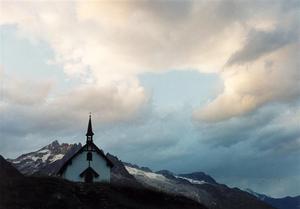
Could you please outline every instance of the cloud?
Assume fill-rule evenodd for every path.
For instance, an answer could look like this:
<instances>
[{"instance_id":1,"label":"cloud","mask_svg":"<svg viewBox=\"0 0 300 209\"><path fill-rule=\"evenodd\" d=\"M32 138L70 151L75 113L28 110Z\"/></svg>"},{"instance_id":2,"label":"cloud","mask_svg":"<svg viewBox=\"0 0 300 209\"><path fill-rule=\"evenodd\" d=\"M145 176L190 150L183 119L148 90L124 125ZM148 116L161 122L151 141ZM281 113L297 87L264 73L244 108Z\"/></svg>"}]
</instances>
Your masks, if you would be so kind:
<instances>
[{"instance_id":1,"label":"cloud","mask_svg":"<svg viewBox=\"0 0 300 209\"><path fill-rule=\"evenodd\" d=\"M195 118L202 120L212 121L223 120L248 113L265 104L283 97L287 89L286 83L281 84L277 79L279 75L285 74L286 68L294 68L287 72L291 74L297 74L297 63L289 58L285 60L280 57L286 54L296 53L299 46L298 5L297 1L286 2L282 1L274 1L271 5L267 2L211 1L177 1L173 2L131 1L97 1L95 2L54 2L45 6L45 2L26 3L18 2L2 2L3 12L0 17L2 24L16 24L21 34L29 39L46 41L55 53L55 58L52 63L61 65L68 76L81 78L83 82L92 82L98 86L120 85L118 83L134 83L128 85L134 88L142 88L135 84L139 74L146 72L161 72L173 69L184 70L193 68L203 72L217 72L223 77L225 86L223 93L205 107L195 113ZM266 63L272 63L282 66L273 69L274 73L267 73L269 67L262 67ZM275 92L273 83L277 83L276 88L280 90L281 94ZM293 48L290 52L285 52L285 47ZM265 85L263 78L269 77ZM293 62L295 66L289 66L289 62ZM292 82L297 82L297 75ZM262 87L258 93L257 86ZM245 84L238 81L240 78ZM252 11L257 11L254 16ZM297 92L293 96L298 97Z\"/></svg>"},{"instance_id":2,"label":"cloud","mask_svg":"<svg viewBox=\"0 0 300 209\"><path fill-rule=\"evenodd\" d=\"M49 106L53 106L75 114L84 113L86 114L89 111L93 112L97 116L99 121L106 122L114 122L119 121L126 120L133 117L138 114L139 110L146 106L148 98L146 96L142 87L140 87L138 83L136 83L137 87L128 86L127 84L113 86L109 86L99 87L92 85L81 86L67 93L62 95L49 104Z\"/></svg>"},{"instance_id":3,"label":"cloud","mask_svg":"<svg viewBox=\"0 0 300 209\"><path fill-rule=\"evenodd\" d=\"M6 75L3 74L0 78L1 84L3 86L1 94L2 98L1 104L2 103L10 103L22 105L35 105L40 104L45 102L53 85L51 81L48 81L40 82L30 79L27 80L23 78L24 79L16 78L10 78Z\"/></svg>"},{"instance_id":4,"label":"cloud","mask_svg":"<svg viewBox=\"0 0 300 209\"><path fill-rule=\"evenodd\" d=\"M52 47L56 56L54 63L60 63L68 75L82 76L89 72L93 75L94 79L100 83L109 83L113 81L125 80L140 73L149 71L160 72L176 68L181 69L194 67L204 71L216 71L223 64L218 60L229 59L226 53L239 45L235 44L239 38L241 26L233 26L234 18L226 20L227 13L218 12L226 4L220 3L200 3L189 1L162 2L138 1L102 2L55 3L49 4L45 8L44 3L25 4L15 2L4 4L5 9L1 19L4 24L16 24L23 36L45 41ZM227 24L234 27L230 31L226 30ZM211 19L211 13L215 13L217 18ZM222 42L225 37L227 43ZM34 16L31 11L35 11Z\"/></svg>"},{"instance_id":5,"label":"cloud","mask_svg":"<svg viewBox=\"0 0 300 209\"><path fill-rule=\"evenodd\" d=\"M200 120L204 120L208 122L213 122L227 120L233 117L238 117L256 110L261 107L269 103L289 103L298 99L300 95L299 88L300 79L299 68L299 48L300 44L299 33L299 14L296 9L299 5L288 9L280 4L273 11L276 15L271 22L270 27L257 27L260 29L251 28L247 34L244 43L241 43L241 48L232 54L229 59L224 65L223 70L220 74L224 81L224 91L204 107L198 108L194 114L194 118ZM248 20L248 24L252 25L251 21ZM262 19L260 23L265 21Z\"/></svg>"},{"instance_id":6,"label":"cloud","mask_svg":"<svg viewBox=\"0 0 300 209\"><path fill-rule=\"evenodd\" d=\"M201 141L215 147L230 147L238 144L251 142L251 143L247 145L259 152L268 152L290 154L293 152L297 152L297 148L300 146L299 141L299 135L300 133L298 129L299 111L298 102L292 106L286 106L282 104L278 105L268 105L252 113L240 117L232 118L226 121L222 121L215 123L198 122L196 123L201 133Z\"/></svg>"},{"instance_id":7,"label":"cloud","mask_svg":"<svg viewBox=\"0 0 300 209\"><path fill-rule=\"evenodd\" d=\"M298 99L300 95L300 75L299 70L300 64L297 58L299 55L299 46L298 43L284 47L263 57L248 65L236 66L229 69L223 73L224 87L224 91L214 100L210 102L204 107L199 109L194 113L194 117L197 119L213 122L243 115L243 114L251 112L264 105L271 102L286 103L290 103Z\"/></svg>"},{"instance_id":8,"label":"cloud","mask_svg":"<svg viewBox=\"0 0 300 209\"><path fill-rule=\"evenodd\" d=\"M279 197L287 194L298 195L298 190L288 182L289 178L298 181L299 166L295 166L299 161L299 139L300 135L299 128L299 105L289 107L283 103L279 105L268 105L256 112L226 121L215 123L200 123L194 124L188 121L188 115L194 110L188 106L183 106L167 113L155 110L150 114L135 122L123 122L122 124L100 127L96 133L102 133L95 135L96 143L116 154L124 161L130 162L149 167L155 170L168 169L177 173L186 172L203 171L208 173L219 181L234 187L238 186L244 188L250 187L260 192ZM278 188L284 185L282 189Z\"/></svg>"},{"instance_id":9,"label":"cloud","mask_svg":"<svg viewBox=\"0 0 300 209\"><path fill-rule=\"evenodd\" d=\"M292 43L297 42L299 35L297 32L300 29L297 29L297 25L293 25L292 28L278 28L274 31L261 31L253 30L255 31L250 31L248 35L248 39L242 49L234 53L229 59L226 65L230 66L234 64L242 64L253 61L267 53L272 52L278 49L283 47L288 44Z\"/></svg>"},{"instance_id":10,"label":"cloud","mask_svg":"<svg viewBox=\"0 0 300 209\"><path fill-rule=\"evenodd\" d=\"M93 117L93 121L98 124L107 124L136 119L143 111L146 111L148 104L148 99L142 87L132 87L125 84L114 86L105 86L101 87L87 84L74 87L69 91L53 95L47 81L42 80L38 82L24 79L20 80L10 75L6 75L1 77L1 82L4 87L1 93L0 109L1 119L0 127L1 133L1 142L3 150L10 150L10 154L19 152L10 146L16 144L26 150L35 149L47 143L57 136L63 137L68 136L70 142L78 141L75 137L84 132L86 124L88 113L92 111ZM37 139L38 142L32 143L31 139Z\"/></svg>"},{"instance_id":11,"label":"cloud","mask_svg":"<svg viewBox=\"0 0 300 209\"><path fill-rule=\"evenodd\" d=\"M300 146L300 132L299 127L300 113L299 102L294 106L287 108L283 107L279 108L278 107L276 112L280 111L280 114L275 117L271 124L267 125L258 132L252 137L254 138L252 146L257 148L259 151L268 152L273 152L279 155L284 154L293 155L293 153L298 153ZM275 115L275 111L273 114Z\"/></svg>"}]
</instances>

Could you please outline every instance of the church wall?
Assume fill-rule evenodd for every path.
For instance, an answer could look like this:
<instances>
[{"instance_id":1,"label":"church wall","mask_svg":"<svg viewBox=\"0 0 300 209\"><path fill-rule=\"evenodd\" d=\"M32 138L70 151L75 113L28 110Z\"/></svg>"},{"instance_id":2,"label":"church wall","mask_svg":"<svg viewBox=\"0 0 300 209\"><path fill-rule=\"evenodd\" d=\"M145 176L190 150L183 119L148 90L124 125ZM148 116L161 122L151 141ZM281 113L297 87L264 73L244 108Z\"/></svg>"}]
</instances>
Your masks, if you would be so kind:
<instances>
[{"instance_id":1,"label":"church wall","mask_svg":"<svg viewBox=\"0 0 300 209\"><path fill-rule=\"evenodd\" d=\"M78 155L73 159L72 158L72 162L73 163L68 166L63 174L63 178L73 181L80 182L84 182L84 178L82 178L79 176L87 167L88 169L88 161L86 160L87 154L86 150ZM105 160L102 156L95 152L93 152L93 160L92 160L90 165L99 175L99 177L95 178L94 177L94 182L110 182L110 168Z\"/></svg>"}]
</instances>

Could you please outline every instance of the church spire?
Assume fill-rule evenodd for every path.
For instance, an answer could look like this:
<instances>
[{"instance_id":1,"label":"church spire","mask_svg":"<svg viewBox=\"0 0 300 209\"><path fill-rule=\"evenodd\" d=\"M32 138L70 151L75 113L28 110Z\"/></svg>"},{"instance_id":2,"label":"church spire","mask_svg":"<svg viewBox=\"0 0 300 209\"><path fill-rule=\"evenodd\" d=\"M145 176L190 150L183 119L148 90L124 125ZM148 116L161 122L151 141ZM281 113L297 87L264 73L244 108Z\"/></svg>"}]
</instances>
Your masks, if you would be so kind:
<instances>
[{"instance_id":1,"label":"church spire","mask_svg":"<svg viewBox=\"0 0 300 209\"><path fill-rule=\"evenodd\" d=\"M92 137L94 134L92 130L92 129L91 114L90 112L88 126L86 135L87 137L90 136Z\"/></svg>"},{"instance_id":2,"label":"church spire","mask_svg":"<svg viewBox=\"0 0 300 209\"><path fill-rule=\"evenodd\" d=\"M86 144L88 145L88 149L89 149L92 147L89 145L93 144L93 136L94 134L92 129L91 114L90 112L88 126L86 136Z\"/></svg>"}]
</instances>

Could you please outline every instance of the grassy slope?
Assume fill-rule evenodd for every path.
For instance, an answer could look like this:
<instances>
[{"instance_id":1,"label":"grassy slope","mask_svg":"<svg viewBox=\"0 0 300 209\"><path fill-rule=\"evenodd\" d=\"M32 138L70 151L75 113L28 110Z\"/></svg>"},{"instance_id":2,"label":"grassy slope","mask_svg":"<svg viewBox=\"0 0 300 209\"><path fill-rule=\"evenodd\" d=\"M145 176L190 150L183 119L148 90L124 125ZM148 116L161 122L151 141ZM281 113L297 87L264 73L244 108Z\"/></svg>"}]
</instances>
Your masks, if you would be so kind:
<instances>
[{"instance_id":1,"label":"grassy slope","mask_svg":"<svg viewBox=\"0 0 300 209\"><path fill-rule=\"evenodd\" d=\"M7 181L0 180L0 209L63 209L97 209L101 208L116 209L142 209L162 208L166 209L170 208L174 209L191 208L205 209L205 207L189 199L179 196L174 196L159 192L146 189L120 186L105 184L92 184L92 185L69 182L61 179L50 177L23 177Z\"/></svg>"}]
</instances>

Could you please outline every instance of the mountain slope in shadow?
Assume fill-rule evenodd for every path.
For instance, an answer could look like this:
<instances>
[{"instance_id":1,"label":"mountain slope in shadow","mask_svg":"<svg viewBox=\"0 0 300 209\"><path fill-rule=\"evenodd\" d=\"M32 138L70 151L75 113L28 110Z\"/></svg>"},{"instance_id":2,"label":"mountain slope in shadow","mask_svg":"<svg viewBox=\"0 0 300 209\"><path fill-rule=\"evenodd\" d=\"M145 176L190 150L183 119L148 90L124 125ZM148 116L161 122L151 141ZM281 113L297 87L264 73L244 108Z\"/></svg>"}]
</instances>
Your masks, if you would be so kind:
<instances>
[{"instance_id":1,"label":"mountain slope in shadow","mask_svg":"<svg viewBox=\"0 0 300 209\"><path fill-rule=\"evenodd\" d=\"M59 208L70 209L129 209L138 209L142 208L147 209L181 209L185 208L194 209L207 209L206 207L188 198L177 195L172 195L140 187L129 187L112 184L102 184L98 183L90 184L70 182L62 179L53 177L29 176L23 176L9 163L0 155L1 176L0 181L0 209L55 209Z\"/></svg>"}]
</instances>

